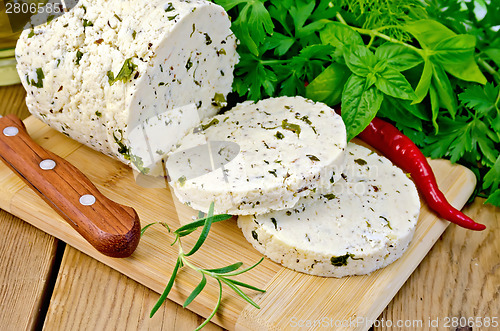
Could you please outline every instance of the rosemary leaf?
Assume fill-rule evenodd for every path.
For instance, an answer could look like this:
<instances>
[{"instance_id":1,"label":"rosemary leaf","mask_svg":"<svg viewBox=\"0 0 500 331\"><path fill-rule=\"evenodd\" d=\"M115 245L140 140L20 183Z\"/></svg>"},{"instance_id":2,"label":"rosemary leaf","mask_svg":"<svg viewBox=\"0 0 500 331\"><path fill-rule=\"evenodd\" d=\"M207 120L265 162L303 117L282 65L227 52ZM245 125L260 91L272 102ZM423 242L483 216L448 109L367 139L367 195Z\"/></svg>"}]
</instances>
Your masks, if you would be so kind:
<instances>
[{"instance_id":1,"label":"rosemary leaf","mask_svg":"<svg viewBox=\"0 0 500 331\"><path fill-rule=\"evenodd\" d=\"M148 224L142 228L140 233L142 237L147 229L153 225L158 224L159 224L167 228L168 232L172 232L171 231L167 223L163 222L154 222L149 224Z\"/></svg>"},{"instance_id":2,"label":"rosemary leaf","mask_svg":"<svg viewBox=\"0 0 500 331\"><path fill-rule=\"evenodd\" d=\"M183 305L184 308L188 306L202 291L204 288L207 282L206 278L204 274L202 274L202 279L195 289L193 291L186 300Z\"/></svg>"},{"instance_id":3,"label":"rosemary leaf","mask_svg":"<svg viewBox=\"0 0 500 331\"><path fill-rule=\"evenodd\" d=\"M212 224L214 209L214 203L212 202L209 208L208 214L205 220L205 223L199 238L196 243L193 247L190 252L189 252L184 256L189 256L195 253L202 246L206 239L210 230Z\"/></svg>"},{"instance_id":4,"label":"rosemary leaf","mask_svg":"<svg viewBox=\"0 0 500 331\"><path fill-rule=\"evenodd\" d=\"M175 233L179 238L184 237L190 234L195 231L200 227L198 226L190 229ZM204 221L201 225L201 226L204 225Z\"/></svg>"},{"instance_id":5,"label":"rosemary leaf","mask_svg":"<svg viewBox=\"0 0 500 331\"><path fill-rule=\"evenodd\" d=\"M261 292L261 293L265 293L266 291L266 290L261 289L251 285L232 279L231 278L231 282L235 284L236 285L250 289Z\"/></svg>"},{"instance_id":6,"label":"rosemary leaf","mask_svg":"<svg viewBox=\"0 0 500 331\"><path fill-rule=\"evenodd\" d=\"M255 307L255 308L260 309L260 307L250 298L239 288L232 282L234 281L226 278L220 277L221 280L232 289L239 295L244 299Z\"/></svg>"},{"instance_id":7,"label":"rosemary leaf","mask_svg":"<svg viewBox=\"0 0 500 331\"><path fill-rule=\"evenodd\" d=\"M150 313L150 318L154 316L154 315L161 306L165 301L174 283L178 271L181 266L182 262L180 256L177 260L176 264L173 271L169 281L164 291Z\"/></svg>"},{"instance_id":8,"label":"rosemary leaf","mask_svg":"<svg viewBox=\"0 0 500 331\"><path fill-rule=\"evenodd\" d=\"M229 273L224 274L225 277L234 276L244 273L254 268L261 263L264 259L264 257L262 257L258 262L253 265L249 267L235 272Z\"/></svg>"},{"instance_id":9,"label":"rosemary leaf","mask_svg":"<svg viewBox=\"0 0 500 331\"><path fill-rule=\"evenodd\" d=\"M242 262L238 262L236 263L225 267L214 269L206 269L206 271L207 271L218 274L225 274L229 272L234 271L241 267L243 264Z\"/></svg>"},{"instance_id":10,"label":"rosemary leaf","mask_svg":"<svg viewBox=\"0 0 500 331\"><path fill-rule=\"evenodd\" d=\"M221 268L211 269L205 269L197 266L188 261L187 257L195 253L203 244L208 236L212 223L226 220L232 217L231 215L214 215L214 204L212 203L206 216L202 213L199 214L199 219L180 228L173 232L175 239L172 245L177 243L179 247L179 251L174 269L167 285L164 291L150 313L151 318L167 298L173 286L179 270L184 266L186 266L202 274L202 279L185 301L182 307L187 307L204 289L207 283L206 275L210 276L218 281L219 285L219 296L215 307L210 315L196 330L203 328L215 315L220 307L222 299L222 281L236 292L240 296L255 307L260 307L237 286L261 292L266 292L254 286L238 281L226 278L226 277L237 275L250 270L262 262L264 258L254 265L242 270L238 270L243 264L241 261ZM193 232L203 225L201 233L196 243L189 253L184 253L180 238ZM141 229L141 237L148 228L155 224L160 224L166 228L171 232L167 224L162 222L154 222Z\"/></svg>"},{"instance_id":11,"label":"rosemary leaf","mask_svg":"<svg viewBox=\"0 0 500 331\"><path fill-rule=\"evenodd\" d=\"M173 233L177 234L182 237L188 234L189 234L201 226L205 225L206 218L207 217L200 219L182 226L182 227L179 228ZM212 218L212 223L214 223L226 220L231 218L233 216L225 214L221 214L219 215L214 215ZM186 232L185 234L186 230L194 230L187 233Z\"/></svg>"},{"instance_id":12,"label":"rosemary leaf","mask_svg":"<svg viewBox=\"0 0 500 331\"><path fill-rule=\"evenodd\" d=\"M212 312L203 323L199 326L193 331L198 331L202 329L205 325L209 323L210 321L215 315L219 308L222 300L222 284L220 280L218 278L217 280L219 284L219 294L217 303Z\"/></svg>"}]
</instances>

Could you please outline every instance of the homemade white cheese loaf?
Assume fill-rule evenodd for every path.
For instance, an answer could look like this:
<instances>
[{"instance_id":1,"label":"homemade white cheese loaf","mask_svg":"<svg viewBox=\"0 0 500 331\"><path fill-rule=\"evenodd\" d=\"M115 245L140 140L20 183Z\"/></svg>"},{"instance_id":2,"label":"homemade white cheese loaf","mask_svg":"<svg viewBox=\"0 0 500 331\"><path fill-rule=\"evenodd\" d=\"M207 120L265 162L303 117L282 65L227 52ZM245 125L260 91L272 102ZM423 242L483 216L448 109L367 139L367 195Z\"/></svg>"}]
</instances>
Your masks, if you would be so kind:
<instances>
[{"instance_id":1,"label":"homemade white cheese loaf","mask_svg":"<svg viewBox=\"0 0 500 331\"><path fill-rule=\"evenodd\" d=\"M154 175L163 174L160 160L169 152L179 139L206 117L214 115L231 89L234 65L237 61L236 41L230 29L230 21L223 8L207 1L151 0L81 0L77 6L51 22L23 32L16 47L17 68L27 93L27 106L31 113L49 125L84 144L133 166L144 173Z\"/></svg>"},{"instance_id":2,"label":"homemade white cheese loaf","mask_svg":"<svg viewBox=\"0 0 500 331\"><path fill-rule=\"evenodd\" d=\"M412 239L420 209L419 197L415 186L402 170L393 165L390 161L364 147L349 143L347 148L346 167L342 174L342 179L330 187L328 191L321 192L302 198L294 208L255 216L239 216L238 224L247 240L259 251L272 260L288 268L313 275L332 277L367 274L388 265L400 257L406 249Z\"/></svg>"},{"instance_id":3,"label":"homemade white cheese loaf","mask_svg":"<svg viewBox=\"0 0 500 331\"><path fill-rule=\"evenodd\" d=\"M293 207L301 197L309 194L323 185L336 181L344 167L344 159L346 143L346 130L341 117L325 104L313 102L301 97L282 97L262 100L256 103L245 102L225 113L204 121L201 129L189 134L181 141L180 146L168 160L166 164L171 180L170 184L179 200L206 213L211 202L215 203L215 212L242 215L262 213ZM230 142L239 147L239 152L227 157L230 162L221 167L212 167L211 162L212 157L193 152L193 147L205 144L207 142ZM227 155L230 148L219 143L219 150L214 151L214 155ZM199 170L206 168L205 174L199 174ZM178 156L185 152L185 158Z\"/></svg>"}]
</instances>

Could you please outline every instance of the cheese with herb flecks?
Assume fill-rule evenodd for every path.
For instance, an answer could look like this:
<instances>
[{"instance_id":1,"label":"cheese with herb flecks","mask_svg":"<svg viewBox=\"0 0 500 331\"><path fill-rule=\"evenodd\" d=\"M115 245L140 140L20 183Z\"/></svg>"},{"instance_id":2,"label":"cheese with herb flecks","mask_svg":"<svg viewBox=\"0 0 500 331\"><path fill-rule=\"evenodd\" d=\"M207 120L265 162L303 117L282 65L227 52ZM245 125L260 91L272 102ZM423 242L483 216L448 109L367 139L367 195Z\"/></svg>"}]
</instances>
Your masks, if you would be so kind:
<instances>
[{"instance_id":1,"label":"cheese with herb flecks","mask_svg":"<svg viewBox=\"0 0 500 331\"><path fill-rule=\"evenodd\" d=\"M239 153L233 158L228 155L228 163L211 171L211 157L186 153L186 158L172 157L167 160L167 167L174 191L179 200L190 205L196 209L206 212L211 202L215 203L216 212L239 215L263 213L293 207L300 198L338 179L343 168L346 143L346 130L341 118L334 110L322 103L315 103L301 97L281 97L262 100L256 103L246 102L237 106L225 113L203 121L201 128L186 136L180 143L180 147L175 154L191 151L194 146L199 146L212 141L224 141L239 144ZM213 153L226 155L227 151L223 147ZM198 176L191 175L198 173L200 168L208 168Z\"/></svg>"},{"instance_id":2,"label":"cheese with herb flecks","mask_svg":"<svg viewBox=\"0 0 500 331\"><path fill-rule=\"evenodd\" d=\"M17 68L27 93L26 101L30 112L57 130L101 152L113 156L145 173L155 175L163 172L160 161L185 134L203 119L213 115L225 101L225 97L231 90L234 66L237 61L236 41L230 29L230 21L223 8L207 1L153 0L149 1L129 0L81 0L76 7L51 22L23 32L16 47Z\"/></svg>"},{"instance_id":3,"label":"cheese with herb flecks","mask_svg":"<svg viewBox=\"0 0 500 331\"><path fill-rule=\"evenodd\" d=\"M294 270L313 275L332 277L367 274L390 264L400 257L409 245L414 233L420 209L419 197L415 186L402 170L393 165L390 161L364 147L349 143L347 148L346 167L342 174L342 179L326 190L301 199L297 205L290 209L253 216L239 216L238 224L247 240L259 251L272 260Z\"/></svg>"}]
</instances>

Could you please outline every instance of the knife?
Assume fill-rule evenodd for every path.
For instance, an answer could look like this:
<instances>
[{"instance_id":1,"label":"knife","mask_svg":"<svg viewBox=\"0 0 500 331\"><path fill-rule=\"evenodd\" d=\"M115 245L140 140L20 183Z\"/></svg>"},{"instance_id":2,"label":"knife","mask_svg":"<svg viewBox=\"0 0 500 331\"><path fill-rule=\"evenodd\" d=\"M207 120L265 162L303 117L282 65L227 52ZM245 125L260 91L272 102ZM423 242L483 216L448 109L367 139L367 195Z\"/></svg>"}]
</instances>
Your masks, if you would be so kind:
<instances>
[{"instance_id":1,"label":"knife","mask_svg":"<svg viewBox=\"0 0 500 331\"><path fill-rule=\"evenodd\" d=\"M105 197L86 176L70 163L53 153L46 150L31 139L22 121L13 114L4 117L0 116L0 159L11 169L82 236L96 249L103 254L112 257L128 257L135 251L140 239L140 223L138 215L133 208L119 204Z\"/></svg>"}]
</instances>

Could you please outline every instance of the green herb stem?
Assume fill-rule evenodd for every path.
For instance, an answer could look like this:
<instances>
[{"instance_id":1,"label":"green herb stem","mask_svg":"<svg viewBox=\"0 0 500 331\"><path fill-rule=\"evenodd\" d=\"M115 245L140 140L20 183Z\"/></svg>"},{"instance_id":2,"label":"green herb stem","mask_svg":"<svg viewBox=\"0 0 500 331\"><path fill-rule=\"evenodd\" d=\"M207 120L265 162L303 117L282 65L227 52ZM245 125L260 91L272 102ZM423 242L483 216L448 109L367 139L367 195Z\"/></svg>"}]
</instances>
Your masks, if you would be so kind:
<instances>
[{"instance_id":1,"label":"green herb stem","mask_svg":"<svg viewBox=\"0 0 500 331\"><path fill-rule=\"evenodd\" d=\"M175 237L172 245L177 243L178 247L178 251L176 263L172 274L165 289L160 298L153 308L150 315L152 317L165 301L173 286L179 270L185 266L201 274L202 278L200 282L188 297L184 303L183 307L187 307L203 290L207 282L206 275L216 279L219 284L219 294L217 302L212 312L207 318L196 330L200 330L209 322L219 309L222 298L222 283L224 283L241 297L258 309L260 307L238 287L242 287L260 292L265 292L265 291L249 284L228 278L229 277L241 274L252 269L262 262L263 258L255 264L245 269L239 270L243 263L239 262L221 268L211 269L202 268L190 262L187 258L199 250L207 238L212 223L222 221L232 217L229 215L213 215L214 209L214 204L212 203L205 218L201 212L198 219L177 229L173 233ZM203 228L197 241L187 254L185 253L182 245L181 238L190 234L200 227ZM165 227L170 234L171 231L167 224L162 222L156 222L144 226L141 231L141 237L153 224L159 224Z\"/></svg>"},{"instance_id":2,"label":"green herb stem","mask_svg":"<svg viewBox=\"0 0 500 331\"><path fill-rule=\"evenodd\" d=\"M401 45L410 49L416 52L424 58L425 58L425 52L421 49L414 46L382 33L378 31L383 29L382 28L374 29L367 29L351 26L347 23L339 12L336 14L336 18L343 24L350 27L357 32L361 34L367 35L371 37L369 45L371 45L375 36L393 43ZM389 27L384 27L385 29Z\"/></svg>"},{"instance_id":3,"label":"green herb stem","mask_svg":"<svg viewBox=\"0 0 500 331\"><path fill-rule=\"evenodd\" d=\"M500 74L483 59L479 57L478 59L477 57L477 63L484 68L485 71L492 75L495 80L496 83L500 83Z\"/></svg>"},{"instance_id":4,"label":"green herb stem","mask_svg":"<svg viewBox=\"0 0 500 331\"><path fill-rule=\"evenodd\" d=\"M290 63L290 60L265 60L259 59L259 62L263 65L267 65L282 64L286 64Z\"/></svg>"},{"instance_id":5,"label":"green herb stem","mask_svg":"<svg viewBox=\"0 0 500 331\"><path fill-rule=\"evenodd\" d=\"M219 294L218 299L216 305L212 311L212 312L203 323L198 326L195 330L196 331L200 330L209 323L212 318L214 317L218 310L220 306L222 299L222 284L220 280L218 278L217 280L219 284Z\"/></svg>"}]
</instances>

